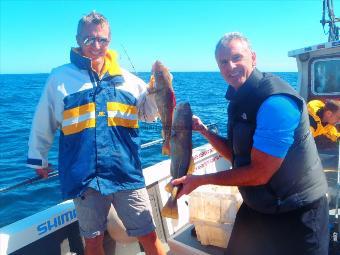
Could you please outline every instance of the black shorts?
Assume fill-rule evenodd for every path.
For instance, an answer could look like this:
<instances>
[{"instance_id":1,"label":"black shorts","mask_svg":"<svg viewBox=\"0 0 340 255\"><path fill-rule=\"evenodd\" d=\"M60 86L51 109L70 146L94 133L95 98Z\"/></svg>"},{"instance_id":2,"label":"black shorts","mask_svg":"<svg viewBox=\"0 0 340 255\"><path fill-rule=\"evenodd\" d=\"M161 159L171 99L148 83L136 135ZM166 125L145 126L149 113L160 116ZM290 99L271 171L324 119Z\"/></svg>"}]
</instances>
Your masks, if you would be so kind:
<instances>
[{"instance_id":1,"label":"black shorts","mask_svg":"<svg viewBox=\"0 0 340 255\"><path fill-rule=\"evenodd\" d=\"M260 213L251 209L243 203L238 212L236 217L234 226L228 246L226 254L229 255L318 255L328 255L329 238L328 221L329 214L328 203L326 195L313 203L293 211L277 214L266 214Z\"/></svg>"}]
</instances>

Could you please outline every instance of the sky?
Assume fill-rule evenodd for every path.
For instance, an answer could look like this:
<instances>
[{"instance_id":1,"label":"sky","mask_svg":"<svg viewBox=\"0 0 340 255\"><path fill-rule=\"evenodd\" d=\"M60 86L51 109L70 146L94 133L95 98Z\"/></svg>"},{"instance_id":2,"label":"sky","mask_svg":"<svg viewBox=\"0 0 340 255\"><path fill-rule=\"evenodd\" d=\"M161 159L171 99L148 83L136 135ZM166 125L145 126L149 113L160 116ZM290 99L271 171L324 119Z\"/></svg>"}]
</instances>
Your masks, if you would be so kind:
<instances>
[{"instance_id":1,"label":"sky","mask_svg":"<svg viewBox=\"0 0 340 255\"><path fill-rule=\"evenodd\" d=\"M150 71L151 67L155 60L160 60L172 71L196 71L218 71L214 56L214 51L217 41L227 32L239 31L249 38L257 56L257 65L260 70L272 72L293 72L297 71L295 59L287 56L288 51L328 41L320 22L322 14L322 0L240 0L236 1L228 0L174 0L170 1L162 0L127 0L123 1L107 0L71 0L67 1L43 0L0 0L0 74L19 73L49 73L52 68L69 62L69 54L71 47L77 47L75 38L77 25L80 18L93 10L102 13L110 22L112 37L110 48L115 49L119 54L120 63L125 69L132 70L132 64L137 72ZM340 13L340 0L334 0L334 9L337 17Z\"/></svg>"}]
</instances>

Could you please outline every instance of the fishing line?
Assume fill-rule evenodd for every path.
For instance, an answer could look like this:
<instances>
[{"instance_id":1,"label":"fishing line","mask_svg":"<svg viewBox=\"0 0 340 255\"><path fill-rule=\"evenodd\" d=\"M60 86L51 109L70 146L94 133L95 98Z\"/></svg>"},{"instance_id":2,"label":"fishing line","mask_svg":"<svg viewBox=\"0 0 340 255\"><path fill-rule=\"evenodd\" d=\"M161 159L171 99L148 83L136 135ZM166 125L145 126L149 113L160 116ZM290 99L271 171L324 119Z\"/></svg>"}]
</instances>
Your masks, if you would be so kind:
<instances>
[{"instance_id":1,"label":"fishing line","mask_svg":"<svg viewBox=\"0 0 340 255\"><path fill-rule=\"evenodd\" d=\"M128 53L127 52L127 51L123 44L121 42L120 44L125 54L126 55L129 62L133 69L135 75L137 75L137 72Z\"/></svg>"}]
</instances>

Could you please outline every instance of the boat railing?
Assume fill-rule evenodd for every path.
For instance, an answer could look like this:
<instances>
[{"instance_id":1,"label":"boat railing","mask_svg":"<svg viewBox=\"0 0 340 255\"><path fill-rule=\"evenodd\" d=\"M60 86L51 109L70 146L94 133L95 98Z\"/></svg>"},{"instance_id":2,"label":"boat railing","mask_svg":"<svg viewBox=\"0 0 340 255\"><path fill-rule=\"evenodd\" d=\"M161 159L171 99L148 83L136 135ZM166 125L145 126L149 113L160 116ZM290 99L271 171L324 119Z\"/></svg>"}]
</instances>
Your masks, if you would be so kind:
<instances>
[{"instance_id":1,"label":"boat railing","mask_svg":"<svg viewBox=\"0 0 340 255\"><path fill-rule=\"evenodd\" d=\"M14 184L10 185L9 186L0 188L0 194L3 193L19 188L26 185L30 185L35 183L39 181L50 179L58 176L59 175L58 170L53 170L52 172L48 173L48 177L43 179L42 177L38 176L27 178L24 180ZM141 145L141 149L144 149L149 147L155 145L163 143L164 139L161 138L150 142L145 143ZM208 124L207 127L211 130L216 133L218 133L218 127L217 123L211 123L213 124Z\"/></svg>"}]
</instances>

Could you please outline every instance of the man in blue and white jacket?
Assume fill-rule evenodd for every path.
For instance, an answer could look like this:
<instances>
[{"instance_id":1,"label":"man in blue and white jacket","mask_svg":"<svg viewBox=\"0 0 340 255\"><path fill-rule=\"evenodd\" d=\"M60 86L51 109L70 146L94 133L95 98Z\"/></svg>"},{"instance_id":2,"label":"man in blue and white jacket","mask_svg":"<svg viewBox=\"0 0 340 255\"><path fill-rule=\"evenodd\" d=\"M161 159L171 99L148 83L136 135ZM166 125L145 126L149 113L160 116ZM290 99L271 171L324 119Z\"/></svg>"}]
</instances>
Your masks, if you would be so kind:
<instances>
[{"instance_id":1,"label":"man in blue and white jacket","mask_svg":"<svg viewBox=\"0 0 340 255\"><path fill-rule=\"evenodd\" d=\"M38 176L47 177L49 169L47 155L53 140L56 130L60 128L59 157L59 174L63 199L74 199L81 232L85 239L85 254L104 254L103 247L103 234L106 228L106 220L109 209L112 203L127 230L128 235L136 236L148 254L165 254L163 247L155 232L155 225L152 218L150 201L145 187L145 181L142 173L140 157L140 140L138 128L138 119L145 121L154 121L158 113L153 94L149 94L146 85L142 80L121 68L117 62L117 53L108 49L111 37L109 23L104 16L96 12L92 12L79 20L76 40L80 48L71 48L70 58L71 63L53 69L49 77L35 113L29 140L28 165L36 169Z\"/></svg>"}]
</instances>

